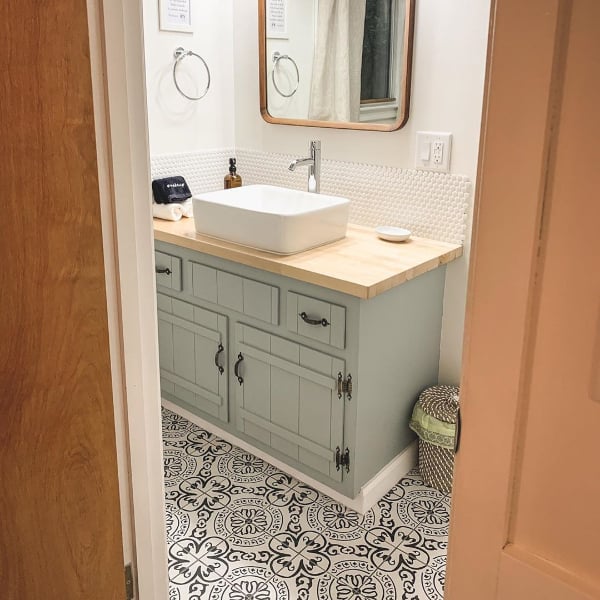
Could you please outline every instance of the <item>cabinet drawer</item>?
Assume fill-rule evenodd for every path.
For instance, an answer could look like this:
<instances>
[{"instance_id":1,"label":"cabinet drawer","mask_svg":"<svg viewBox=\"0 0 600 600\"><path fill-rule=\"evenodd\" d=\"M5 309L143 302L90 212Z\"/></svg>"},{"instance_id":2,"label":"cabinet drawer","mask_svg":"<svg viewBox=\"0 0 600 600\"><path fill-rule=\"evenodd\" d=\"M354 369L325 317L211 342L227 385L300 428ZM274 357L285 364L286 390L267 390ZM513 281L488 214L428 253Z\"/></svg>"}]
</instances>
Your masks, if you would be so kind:
<instances>
[{"instance_id":1,"label":"cabinet drawer","mask_svg":"<svg viewBox=\"0 0 600 600\"><path fill-rule=\"evenodd\" d=\"M271 324L279 325L279 289L275 287L204 265L198 263L190 262L192 289L192 295L200 299L208 301Z\"/></svg>"},{"instance_id":2,"label":"cabinet drawer","mask_svg":"<svg viewBox=\"0 0 600 600\"><path fill-rule=\"evenodd\" d=\"M155 259L156 281L157 285L166 288L178 291L182 290L182 275L181 265L182 261L180 257L172 256L155 250Z\"/></svg>"},{"instance_id":3,"label":"cabinet drawer","mask_svg":"<svg viewBox=\"0 0 600 600\"><path fill-rule=\"evenodd\" d=\"M320 300L298 294L294 292L287 292L287 329L294 333L340 349L345 349L345 333L346 311L344 307L336 305Z\"/></svg>"}]
</instances>

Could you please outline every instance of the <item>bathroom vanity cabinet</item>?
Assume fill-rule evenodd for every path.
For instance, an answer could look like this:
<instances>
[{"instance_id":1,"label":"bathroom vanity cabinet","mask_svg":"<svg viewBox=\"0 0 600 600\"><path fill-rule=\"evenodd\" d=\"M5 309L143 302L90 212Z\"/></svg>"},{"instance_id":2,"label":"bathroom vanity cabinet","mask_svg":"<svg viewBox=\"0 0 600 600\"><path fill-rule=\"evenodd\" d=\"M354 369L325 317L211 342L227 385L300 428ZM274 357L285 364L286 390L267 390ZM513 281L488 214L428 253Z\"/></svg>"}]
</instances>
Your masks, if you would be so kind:
<instances>
[{"instance_id":1,"label":"bathroom vanity cabinet","mask_svg":"<svg viewBox=\"0 0 600 600\"><path fill-rule=\"evenodd\" d=\"M414 266L395 267L399 273L404 268L404 282L396 284L397 277L383 281L376 273L373 286L359 281L360 264L347 257L352 238L292 257L279 257L199 236L193 232L193 224L163 223L155 225L161 389L163 397L223 429L347 497L355 498L363 486L414 441L408 423L412 407L421 389L437 382L445 268L444 263L460 255L460 246L430 242L428 261L414 259ZM374 240L382 252L401 253L409 249ZM332 261L337 250L337 267L318 268L309 261L326 262L329 251Z\"/></svg>"}]
</instances>

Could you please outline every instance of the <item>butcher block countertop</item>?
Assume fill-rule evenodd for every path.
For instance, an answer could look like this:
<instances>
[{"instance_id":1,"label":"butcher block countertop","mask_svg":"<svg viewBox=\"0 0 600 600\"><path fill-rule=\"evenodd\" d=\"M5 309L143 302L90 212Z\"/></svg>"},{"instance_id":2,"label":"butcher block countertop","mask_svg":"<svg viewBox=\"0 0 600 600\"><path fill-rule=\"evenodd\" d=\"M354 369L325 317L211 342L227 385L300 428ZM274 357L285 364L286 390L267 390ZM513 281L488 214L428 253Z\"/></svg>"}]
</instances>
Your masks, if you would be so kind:
<instances>
[{"instance_id":1,"label":"butcher block countertop","mask_svg":"<svg viewBox=\"0 0 600 600\"><path fill-rule=\"evenodd\" d=\"M177 222L154 219L154 234L156 240L172 244L231 261L344 293L364 299L369 299L418 276L462 256L463 246L414 237L406 242L396 243L380 240L371 228L348 224L347 238L314 249L288 256L277 255L201 235L195 232L194 220L185 218Z\"/></svg>"}]
</instances>

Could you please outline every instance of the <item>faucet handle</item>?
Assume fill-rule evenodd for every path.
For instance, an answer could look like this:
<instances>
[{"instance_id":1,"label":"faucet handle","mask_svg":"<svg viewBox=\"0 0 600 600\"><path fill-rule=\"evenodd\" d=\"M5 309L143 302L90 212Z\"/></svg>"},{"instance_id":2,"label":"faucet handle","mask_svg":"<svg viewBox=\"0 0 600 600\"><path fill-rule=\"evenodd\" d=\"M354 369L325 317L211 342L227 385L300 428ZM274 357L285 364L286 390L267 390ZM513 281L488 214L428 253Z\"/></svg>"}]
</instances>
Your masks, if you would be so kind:
<instances>
[{"instance_id":1,"label":"faucet handle","mask_svg":"<svg viewBox=\"0 0 600 600\"><path fill-rule=\"evenodd\" d=\"M315 150L321 150L321 141L319 140L312 140L310 143L310 149L311 153Z\"/></svg>"}]
</instances>

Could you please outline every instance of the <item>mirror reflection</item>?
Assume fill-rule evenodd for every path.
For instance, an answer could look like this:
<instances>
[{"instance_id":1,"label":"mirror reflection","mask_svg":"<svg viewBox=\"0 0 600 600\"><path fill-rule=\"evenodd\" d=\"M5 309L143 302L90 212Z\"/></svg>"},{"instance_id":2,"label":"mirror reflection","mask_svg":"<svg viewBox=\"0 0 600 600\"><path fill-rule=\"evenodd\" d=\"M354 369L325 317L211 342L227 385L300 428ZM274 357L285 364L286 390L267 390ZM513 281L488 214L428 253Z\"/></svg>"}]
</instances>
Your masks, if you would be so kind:
<instances>
[{"instance_id":1,"label":"mirror reflection","mask_svg":"<svg viewBox=\"0 0 600 600\"><path fill-rule=\"evenodd\" d=\"M412 40L413 0L262 0L261 21L261 101L263 114L268 122L370 129L397 129L407 120Z\"/></svg>"}]
</instances>

